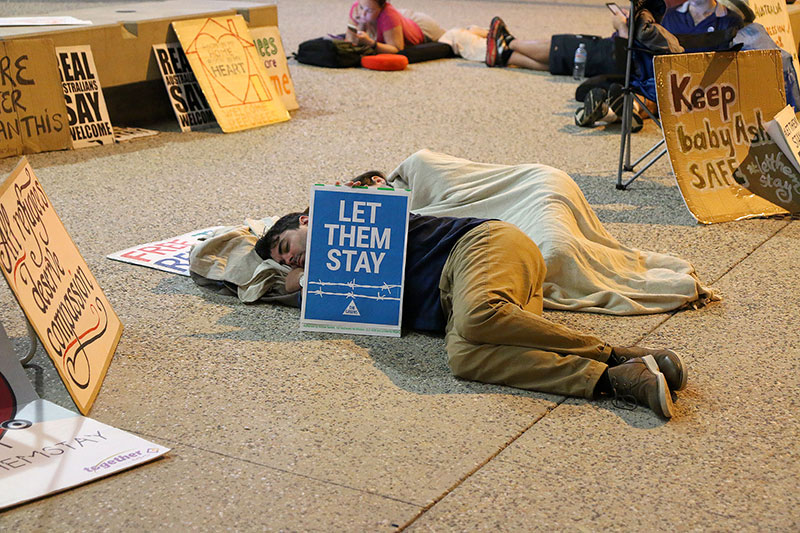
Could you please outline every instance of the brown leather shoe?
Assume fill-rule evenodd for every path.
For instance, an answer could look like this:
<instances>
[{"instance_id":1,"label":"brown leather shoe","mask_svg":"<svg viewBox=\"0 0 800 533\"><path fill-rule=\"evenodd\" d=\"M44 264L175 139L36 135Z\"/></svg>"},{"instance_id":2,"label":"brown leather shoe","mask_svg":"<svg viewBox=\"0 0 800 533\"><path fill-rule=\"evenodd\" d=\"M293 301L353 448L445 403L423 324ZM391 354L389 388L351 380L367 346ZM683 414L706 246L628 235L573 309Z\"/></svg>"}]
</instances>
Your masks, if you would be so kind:
<instances>
[{"instance_id":1,"label":"brown leather shoe","mask_svg":"<svg viewBox=\"0 0 800 533\"><path fill-rule=\"evenodd\" d=\"M655 360L651 354L640 358L633 358L617 366L608 368L608 374L614 395L615 405L622 408L633 409L636 403L647 406L657 414L665 418L671 418L673 414L673 404L665 377L659 370Z\"/></svg>"},{"instance_id":2,"label":"brown leather shoe","mask_svg":"<svg viewBox=\"0 0 800 533\"><path fill-rule=\"evenodd\" d=\"M672 350L666 349L658 349L635 346L627 347L613 347L611 356L609 361L611 365L617 365L636 357L642 357L648 355L652 355L658 366L659 371L663 373L666 379L670 390L675 391L684 389L686 385L688 371L681 356Z\"/></svg>"}]
</instances>

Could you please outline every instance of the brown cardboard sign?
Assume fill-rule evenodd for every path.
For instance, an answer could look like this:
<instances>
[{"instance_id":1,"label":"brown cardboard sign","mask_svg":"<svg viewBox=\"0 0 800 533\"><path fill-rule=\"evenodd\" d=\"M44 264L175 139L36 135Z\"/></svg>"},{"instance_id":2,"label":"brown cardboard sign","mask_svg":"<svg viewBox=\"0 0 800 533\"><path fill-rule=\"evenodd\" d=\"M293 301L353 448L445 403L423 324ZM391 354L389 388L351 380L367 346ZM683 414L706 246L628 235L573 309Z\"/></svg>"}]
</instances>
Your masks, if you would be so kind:
<instances>
[{"instance_id":1,"label":"brown cardboard sign","mask_svg":"<svg viewBox=\"0 0 800 533\"><path fill-rule=\"evenodd\" d=\"M87 414L97 396L123 330L121 323L55 211L51 202L27 161L24 157L16 168L0 187L0 269L57 370L68 391L82 414Z\"/></svg>"},{"instance_id":2,"label":"brown cardboard sign","mask_svg":"<svg viewBox=\"0 0 800 533\"><path fill-rule=\"evenodd\" d=\"M280 97L270 88L268 76L258 55L250 33L241 15L235 15L173 22L172 24L197 79L223 132L232 132L287 120L290 116Z\"/></svg>"},{"instance_id":3,"label":"brown cardboard sign","mask_svg":"<svg viewBox=\"0 0 800 533\"><path fill-rule=\"evenodd\" d=\"M214 115L199 85L180 44L175 42L165 44L154 44L153 49L159 69L180 127L182 131L191 131L216 126Z\"/></svg>"},{"instance_id":4,"label":"brown cardboard sign","mask_svg":"<svg viewBox=\"0 0 800 533\"><path fill-rule=\"evenodd\" d=\"M69 121L69 128L74 148L80 148L114 143L114 134L90 46L59 47L55 48Z\"/></svg>"},{"instance_id":5,"label":"brown cardboard sign","mask_svg":"<svg viewBox=\"0 0 800 533\"><path fill-rule=\"evenodd\" d=\"M267 26L250 29L258 53L266 70L275 92L281 96L287 110L295 110L299 108L296 96L278 26Z\"/></svg>"},{"instance_id":6,"label":"brown cardboard sign","mask_svg":"<svg viewBox=\"0 0 800 533\"><path fill-rule=\"evenodd\" d=\"M764 182L762 176L767 175L770 182L790 179L795 172L778 147L765 132L764 124L786 105L780 54L776 49L759 51L665 55L654 58L658 102L667 148L676 180L689 210L700 223L712 223L787 213L786 209L761 197L776 198L755 187L748 190L739 183L758 184ZM761 165L765 161L782 161L785 165Z\"/></svg>"},{"instance_id":7,"label":"brown cardboard sign","mask_svg":"<svg viewBox=\"0 0 800 533\"><path fill-rule=\"evenodd\" d=\"M71 147L66 109L60 86L52 41L45 39L27 39L25 40L0 42L0 158L10 156L43 151L67 149Z\"/></svg>"}]
</instances>

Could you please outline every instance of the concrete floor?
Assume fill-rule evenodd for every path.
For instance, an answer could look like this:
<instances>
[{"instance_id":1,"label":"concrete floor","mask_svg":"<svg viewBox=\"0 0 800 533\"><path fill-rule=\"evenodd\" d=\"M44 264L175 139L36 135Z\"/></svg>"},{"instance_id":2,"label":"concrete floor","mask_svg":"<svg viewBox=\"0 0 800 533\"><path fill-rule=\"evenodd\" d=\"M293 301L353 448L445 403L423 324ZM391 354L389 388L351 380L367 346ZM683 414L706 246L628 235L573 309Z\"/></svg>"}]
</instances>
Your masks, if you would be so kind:
<instances>
[{"instance_id":1,"label":"concrete floor","mask_svg":"<svg viewBox=\"0 0 800 533\"><path fill-rule=\"evenodd\" d=\"M116 146L34 155L29 158L59 214L126 327L91 417L173 448L164 459L0 514L0 531L122 531L201 530L380 531L401 528L424 531L652 531L797 531L800 527L800 400L800 335L796 315L800 300L800 223L786 219L754 220L708 226L698 225L686 209L666 160L660 162L626 192L614 188L619 139L617 127L581 129L572 124L574 82L567 78L452 59L413 65L404 72L318 69L289 62L301 107L289 122L239 133L178 133L175 123L158 124L159 136ZM598 334L614 344L666 345L682 351L691 369L689 383L676 404L677 416L667 423L644 408L624 412L607 401L593 402L461 381L449 375L440 337L409 333L398 339L299 333L297 309L245 304L201 290L187 278L107 260L107 253L215 224L238 224L246 217L280 214L306 205L310 186L377 168L388 171L421 147L496 163L542 162L565 170L577 181L609 231L626 244L684 256L695 264L702 280L723 295L724 301L702 310L628 318L548 311L547 317ZM567 32L609 33L604 1L398 0L398 5L424 11L448 25L488 24L494 14L503 16L517 35L535 37ZM304 40L343 29L348 0L278 0L284 47L291 52ZM42 350L28 371L42 397L71 408L71 402ZM24 322L9 289L0 286L0 318L18 349L26 346ZM43 14L99 2L5 2L3 14ZM642 146L659 138L653 123L635 137ZM13 158L0 161L3 176L17 163Z\"/></svg>"}]
</instances>

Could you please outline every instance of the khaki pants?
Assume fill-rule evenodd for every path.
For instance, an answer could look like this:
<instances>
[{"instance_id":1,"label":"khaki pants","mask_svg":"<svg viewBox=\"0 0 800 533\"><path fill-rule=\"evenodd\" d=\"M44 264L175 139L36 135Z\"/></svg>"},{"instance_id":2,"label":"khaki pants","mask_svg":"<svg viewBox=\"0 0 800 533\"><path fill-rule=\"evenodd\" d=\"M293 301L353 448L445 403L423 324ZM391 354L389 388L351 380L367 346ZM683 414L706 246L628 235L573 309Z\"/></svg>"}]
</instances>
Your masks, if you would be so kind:
<instances>
[{"instance_id":1,"label":"khaki pants","mask_svg":"<svg viewBox=\"0 0 800 533\"><path fill-rule=\"evenodd\" d=\"M451 252L442 272L439 286L444 313L447 320L445 340L449 366L455 375L466 379L556 394L591 398L598 379L607 367L605 363L610 355L611 347L599 339L552 322L542 317L543 302L542 289L546 268L540 251L530 238L514 225L497 221L490 221L472 229L461 238Z\"/></svg>"}]
</instances>

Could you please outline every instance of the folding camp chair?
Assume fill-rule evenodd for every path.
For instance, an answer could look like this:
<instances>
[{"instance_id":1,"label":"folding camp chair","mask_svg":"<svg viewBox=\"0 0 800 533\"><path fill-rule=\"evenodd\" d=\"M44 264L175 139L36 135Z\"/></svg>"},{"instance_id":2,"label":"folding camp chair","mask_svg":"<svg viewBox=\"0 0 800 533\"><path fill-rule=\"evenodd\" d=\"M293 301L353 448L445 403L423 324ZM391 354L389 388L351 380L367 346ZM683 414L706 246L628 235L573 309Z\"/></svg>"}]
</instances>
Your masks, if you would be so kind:
<instances>
[{"instance_id":1,"label":"folding camp chair","mask_svg":"<svg viewBox=\"0 0 800 533\"><path fill-rule=\"evenodd\" d=\"M654 78L652 63L653 53L640 46L634 39L635 31L635 0L631 0L631 6L628 19L629 25L629 31L627 47L625 82L623 89L623 114L621 118L621 137L616 188L623 191L667 152L663 136L657 143L650 148L633 163L631 163L631 125L634 105L636 101L661 130L661 123L645 104L643 97L655 101L655 83L647 83ZM634 172L630 178L623 182L623 172ZM651 155L660 148L659 153Z\"/></svg>"}]
</instances>

